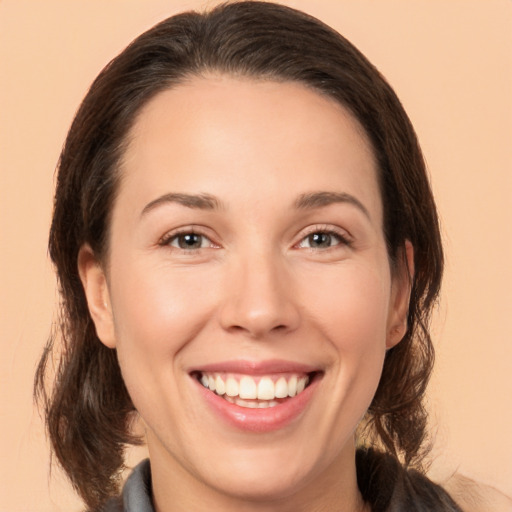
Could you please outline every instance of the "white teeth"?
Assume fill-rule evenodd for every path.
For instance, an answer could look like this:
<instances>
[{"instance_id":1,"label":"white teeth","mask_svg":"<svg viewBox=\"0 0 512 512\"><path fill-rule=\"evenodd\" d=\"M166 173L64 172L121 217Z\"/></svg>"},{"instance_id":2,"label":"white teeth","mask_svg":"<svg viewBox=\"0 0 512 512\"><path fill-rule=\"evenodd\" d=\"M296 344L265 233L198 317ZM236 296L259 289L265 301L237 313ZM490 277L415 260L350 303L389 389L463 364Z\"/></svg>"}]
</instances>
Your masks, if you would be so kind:
<instances>
[{"instance_id":1,"label":"white teeth","mask_svg":"<svg viewBox=\"0 0 512 512\"><path fill-rule=\"evenodd\" d=\"M239 399L235 399L234 403L242 407L251 408L258 408L258 403L254 401L248 401L238 398Z\"/></svg>"},{"instance_id":2,"label":"white teeth","mask_svg":"<svg viewBox=\"0 0 512 512\"><path fill-rule=\"evenodd\" d=\"M259 402L255 401L251 401L238 398L239 399L232 399L232 397L229 401L239 406L247 408L264 408L275 407L279 403L273 400L269 401L261 401Z\"/></svg>"},{"instance_id":3,"label":"white teeth","mask_svg":"<svg viewBox=\"0 0 512 512\"><path fill-rule=\"evenodd\" d=\"M278 398L284 398L288 396L288 384L285 378L281 376L277 381L275 385L275 397Z\"/></svg>"},{"instance_id":4,"label":"white teeth","mask_svg":"<svg viewBox=\"0 0 512 512\"><path fill-rule=\"evenodd\" d=\"M275 387L273 382L271 378L267 377L263 377L259 382L257 388L257 398L260 400L271 400L275 398Z\"/></svg>"},{"instance_id":5,"label":"white teeth","mask_svg":"<svg viewBox=\"0 0 512 512\"><path fill-rule=\"evenodd\" d=\"M251 376L245 375L237 380L234 375L226 376L211 373L213 374L202 374L200 380L203 386L215 392L232 403L238 403L241 399L242 406L254 408L259 407L271 407L278 404L274 399L281 399L295 396L303 391L309 382L309 377L305 376L299 377L295 375L288 376L288 381L283 375L274 382L271 376L262 376L258 382ZM247 400L257 400L261 402L251 402Z\"/></svg>"},{"instance_id":6,"label":"white teeth","mask_svg":"<svg viewBox=\"0 0 512 512\"><path fill-rule=\"evenodd\" d=\"M278 403L277 401L272 400L270 401L260 401L258 407L261 408L269 408L274 407L279 404Z\"/></svg>"},{"instance_id":7,"label":"white teeth","mask_svg":"<svg viewBox=\"0 0 512 512\"><path fill-rule=\"evenodd\" d=\"M239 397L243 399L257 399L257 387L254 379L248 376L245 376L240 379L239 388Z\"/></svg>"},{"instance_id":8,"label":"white teeth","mask_svg":"<svg viewBox=\"0 0 512 512\"><path fill-rule=\"evenodd\" d=\"M292 376L288 382L288 394L291 398L292 397L296 396L297 392L297 378L296 376Z\"/></svg>"},{"instance_id":9,"label":"white teeth","mask_svg":"<svg viewBox=\"0 0 512 512\"><path fill-rule=\"evenodd\" d=\"M224 395L226 391L226 389L224 381L218 374L215 380L215 390L218 395Z\"/></svg>"},{"instance_id":10,"label":"white teeth","mask_svg":"<svg viewBox=\"0 0 512 512\"><path fill-rule=\"evenodd\" d=\"M234 397L239 395L239 387L238 383L233 377L229 377L226 382L225 391L228 396Z\"/></svg>"},{"instance_id":11,"label":"white teeth","mask_svg":"<svg viewBox=\"0 0 512 512\"><path fill-rule=\"evenodd\" d=\"M208 379L208 386L211 391L215 391L216 388L215 383L215 379L213 376L209 376Z\"/></svg>"}]
</instances>

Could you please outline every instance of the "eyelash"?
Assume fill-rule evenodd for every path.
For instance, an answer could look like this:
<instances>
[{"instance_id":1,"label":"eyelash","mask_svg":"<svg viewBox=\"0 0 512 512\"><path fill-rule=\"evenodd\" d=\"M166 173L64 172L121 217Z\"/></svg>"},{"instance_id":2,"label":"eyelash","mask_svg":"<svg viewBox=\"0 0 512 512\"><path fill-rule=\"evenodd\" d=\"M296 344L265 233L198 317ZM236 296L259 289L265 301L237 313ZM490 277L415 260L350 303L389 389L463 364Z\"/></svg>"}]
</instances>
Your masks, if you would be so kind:
<instances>
[{"instance_id":1,"label":"eyelash","mask_svg":"<svg viewBox=\"0 0 512 512\"><path fill-rule=\"evenodd\" d=\"M348 237L346 233L342 233L325 226L312 226L304 235L301 239L294 247L307 249L311 251L322 251L331 249L341 245L351 247L353 241ZM159 246L170 247L180 251L186 255L208 247L194 247L184 248L186 247L173 246L174 241L178 242L180 237L194 235L201 238L201 246L204 241L209 241L209 247L219 247L211 241L209 237L193 228L186 228L169 233L163 236L158 243ZM337 239L338 243L324 247L301 247L302 244L314 235L320 235L320 234Z\"/></svg>"},{"instance_id":2,"label":"eyelash","mask_svg":"<svg viewBox=\"0 0 512 512\"><path fill-rule=\"evenodd\" d=\"M332 249L340 245L350 247L352 246L353 240L349 238L346 233L342 233L329 227L325 226L312 226L295 246L300 248L301 244L305 242L308 238L314 235L320 235L318 234L326 235L329 237L333 237L338 240L338 243L323 248L307 247L302 247L311 251L322 251Z\"/></svg>"},{"instance_id":3,"label":"eyelash","mask_svg":"<svg viewBox=\"0 0 512 512\"><path fill-rule=\"evenodd\" d=\"M158 243L159 246L164 246L173 247L174 249L182 251L184 253L190 253L205 248L205 247L190 248L178 247L172 245L174 241L178 241L180 237L184 237L188 235L194 235L201 238L201 242L202 241L206 240L210 242L210 246L215 246L215 244L211 241L209 237L204 234L197 231L193 228L187 228L172 232L163 236Z\"/></svg>"}]
</instances>

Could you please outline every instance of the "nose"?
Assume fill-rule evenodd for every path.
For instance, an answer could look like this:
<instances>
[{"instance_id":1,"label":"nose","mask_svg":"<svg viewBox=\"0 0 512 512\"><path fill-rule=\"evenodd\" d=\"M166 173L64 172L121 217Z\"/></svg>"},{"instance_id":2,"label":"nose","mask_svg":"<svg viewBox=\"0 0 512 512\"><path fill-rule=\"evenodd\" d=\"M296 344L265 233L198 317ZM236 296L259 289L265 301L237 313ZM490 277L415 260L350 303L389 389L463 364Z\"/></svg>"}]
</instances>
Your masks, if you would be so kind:
<instances>
[{"instance_id":1,"label":"nose","mask_svg":"<svg viewBox=\"0 0 512 512\"><path fill-rule=\"evenodd\" d=\"M233 332L239 332L255 339L261 339L280 333L288 333L298 328L300 321L300 313L293 292L294 288L289 270L280 265L276 257L260 255L242 259L230 267L228 275L229 284L225 287L223 304L220 313L220 321L224 329Z\"/></svg>"}]
</instances>

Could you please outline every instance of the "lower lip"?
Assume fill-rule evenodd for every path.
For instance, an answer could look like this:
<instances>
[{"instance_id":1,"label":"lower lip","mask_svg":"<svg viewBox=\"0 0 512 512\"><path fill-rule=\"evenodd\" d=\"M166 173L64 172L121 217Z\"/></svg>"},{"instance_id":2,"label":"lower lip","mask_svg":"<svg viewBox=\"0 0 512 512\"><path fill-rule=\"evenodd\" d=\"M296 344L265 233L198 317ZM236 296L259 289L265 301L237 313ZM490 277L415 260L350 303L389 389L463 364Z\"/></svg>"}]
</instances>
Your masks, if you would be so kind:
<instances>
[{"instance_id":1,"label":"lower lip","mask_svg":"<svg viewBox=\"0 0 512 512\"><path fill-rule=\"evenodd\" d=\"M200 394L216 414L224 421L238 429L253 432L269 432L281 429L290 424L304 412L314 393L319 381L316 377L301 393L284 401L273 407L262 408L260 409L245 408L229 402L220 396L204 387L196 378L192 377L198 388Z\"/></svg>"}]
</instances>

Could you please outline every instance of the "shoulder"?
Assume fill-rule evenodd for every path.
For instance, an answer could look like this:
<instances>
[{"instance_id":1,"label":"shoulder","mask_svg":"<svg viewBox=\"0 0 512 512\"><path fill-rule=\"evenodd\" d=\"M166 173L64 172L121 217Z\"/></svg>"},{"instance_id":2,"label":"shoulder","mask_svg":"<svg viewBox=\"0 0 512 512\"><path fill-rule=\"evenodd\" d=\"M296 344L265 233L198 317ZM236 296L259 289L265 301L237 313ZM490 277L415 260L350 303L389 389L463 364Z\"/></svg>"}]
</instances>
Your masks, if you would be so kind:
<instances>
[{"instance_id":1,"label":"shoulder","mask_svg":"<svg viewBox=\"0 0 512 512\"><path fill-rule=\"evenodd\" d=\"M476 481L456 472L443 486L446 490L453 498L464 512L512 512L512 497L508 496L491 486Z\"/></svg>"}]
</instances>

